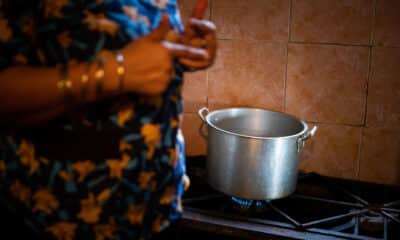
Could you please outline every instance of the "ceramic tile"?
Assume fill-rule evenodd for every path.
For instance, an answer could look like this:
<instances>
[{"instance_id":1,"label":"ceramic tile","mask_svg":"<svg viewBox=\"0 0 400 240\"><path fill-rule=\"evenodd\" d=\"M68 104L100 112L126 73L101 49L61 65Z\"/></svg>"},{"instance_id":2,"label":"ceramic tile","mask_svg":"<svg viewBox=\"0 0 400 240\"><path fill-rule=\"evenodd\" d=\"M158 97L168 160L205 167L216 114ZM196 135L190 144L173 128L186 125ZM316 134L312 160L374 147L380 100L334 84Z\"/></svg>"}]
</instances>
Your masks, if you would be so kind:
<instances>
[{"instance_id":1,"label":"ceramic tile","mask_svg":"<svg viewBox=\"0 0 400 240\"><path fill-rule=\"evenodd\" d=\"M186 113L183 120L182 129L185 138L186 154L190 156L206 155L207 147L207 142L205 138L204 139L204 134L206 134L207 128L206 124L203 126L202 121L197 114L191 113Z\"/></svg>"},{"instance_id":2,"label":"ceramic tile","mask_svg":"<svg viewBox=\"0 0 400 240\"><path fill-rule=\"evenodd\" d=\"M259 40L264 40L276 42L287 42L288 38L288 26L290 7L289 0L245 0L214 0L212 3L212 18L216 23L218 30L218 37L222 39Z\"/></svg>"},{"instance_id":3,"label":"ceramic tile","mask_svg":"<svg viewBox=\"0 0 400 240\"><path fill-rule=\"evenodd\" d=\"M353 44L369 44L371 35L373 10L373 0L367 0L294 0L292 7L291 36L291 41L310 42L348 43Z\"/></svg>"},{"instance_id":4,"label":"ceramic tile","mask_svg":"<svg viewBox=\"0 0 400 240\"><path fill-rule=\"evenodd\" d=\"M314 137L307 141L301 156L300 170L307 172L316 172L322 175L330 176L349 179L355 179L357 176L357 168L359 156L359 148L360 144L361 128L341 125L337 125L317 124L318 129ZM310 129L314 124L309 123Z\"/></svg>"},{"instance_id":5,"label":"ceramic tile","mask_svg":"<svg viewBox=\"0 0 400 240\"><path fill-rule=\"evenodd\" d=\"M374 31L374 45L395 46L400 46L400 1L396 0L378 0L376 7L376 13Z\"/></svg>"},{"instance_id":6,"label":"ceramic tile","mask_svg":"<svg viewBox=\"0 0 400 240\"><path fill-rule=\"evenodd\" d=\"M320 45L289 44L287 78L286 101L286 111L308 121L327 123L338 123L356 125L364 125L364 119L366 92L366 85L369 68L369 49L366 47L348 47L342 46Z\"/></svg>"},{"instance_id":7,"label":"ceramic tile","mask_svg":"<svg viewBox=\"0 0 400 240\"><path fill-rule=\"evenodd\" d=\"M360 179L364 181L374 182L387 184L400 185L400 129L386 128L365 128L363 131L362 146L362 150L360 164Z\"/></svg>"},{"instance_id":8,"label":"ceramic tile","mask_svg":"<svg viewBox=\"0 0 400 240\"><path fill-rule=\"evenodd\" d=\"M196 112L201 108L207 106L207 71L198 71L200 72L189 73L185 73L185 80L183 90L184 108L184 112L188 113L192 113Z\"/></svg>"},{"instance_id":9,"label":"ceramic tile","mask_svg":"<svg viewBox=\"0 0 400 240\"><path fill-rule=\"evenodd\" d=\"M235 106L258 107L281 111L283 101L286 53L286 45L255 41L224 40L219 42L220 46L216 63L209 73L209 86L208 91L209 97L208 104L211 109Z\"/></svg>"},{"instance_id":10,"label":"ceramic tile","mask_svg":"<svg viewBox=\"0 0 400 240\"><path fill-rule=\"evenodd\" d=\"M367 126L400 126L400 64L400 48L387 48L380 47L376 48L373 48L372 57L372 69L368 89L368 95L367 122Z\"/></svg>"},{"instance_id":11,"label":"ceramic tile","mask_svg":"<svg viewBox=\"0 0 400 240\"><path fill-rule=\"evenodd\" d=\"M185 23L191 15L193 9L197 0L178 0L179 7L182 18L184 21ZM210 3L208 6L208 9L205 14L204 19L210 19ZM211 2L210 0L208 1Z\"/></svg>"}]
</instances>

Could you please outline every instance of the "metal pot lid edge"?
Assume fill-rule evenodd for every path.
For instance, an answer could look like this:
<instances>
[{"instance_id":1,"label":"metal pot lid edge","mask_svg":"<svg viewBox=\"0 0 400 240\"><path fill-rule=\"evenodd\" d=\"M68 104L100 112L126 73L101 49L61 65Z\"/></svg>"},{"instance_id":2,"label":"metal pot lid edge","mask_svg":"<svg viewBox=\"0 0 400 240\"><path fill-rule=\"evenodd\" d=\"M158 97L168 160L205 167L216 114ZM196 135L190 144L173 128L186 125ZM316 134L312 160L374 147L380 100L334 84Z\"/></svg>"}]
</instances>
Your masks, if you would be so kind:
<instances>
[{"instance_id":1,"label":"metal pot lid edge","mask_svg":"<svg viewBox=\"0 0 400 240\"><path fill-rule=\"evenodd\" d=\"M238 137L256 139L263 140L274 139L272 140L280 139L284 139L295 138L303 135L306 133L308 129L308 125L302 120L290 114L289 114L282 112L265 109L260 108L238 107L233 107L231 108L227 108L210 111L205 118L208 125L217 130L223 132L227 134L236 136ZM214 115L223 112L229 111L233 111L234 110L248 110L265 112L269 112L281 114L294 119L294 120L298 121L303 125L303 129L302 131L292 135L283 136L275 137L263 137L253 136L232 132L218 127L211 123L210 119L212 115Z\"/></svg>"}]
</instances>

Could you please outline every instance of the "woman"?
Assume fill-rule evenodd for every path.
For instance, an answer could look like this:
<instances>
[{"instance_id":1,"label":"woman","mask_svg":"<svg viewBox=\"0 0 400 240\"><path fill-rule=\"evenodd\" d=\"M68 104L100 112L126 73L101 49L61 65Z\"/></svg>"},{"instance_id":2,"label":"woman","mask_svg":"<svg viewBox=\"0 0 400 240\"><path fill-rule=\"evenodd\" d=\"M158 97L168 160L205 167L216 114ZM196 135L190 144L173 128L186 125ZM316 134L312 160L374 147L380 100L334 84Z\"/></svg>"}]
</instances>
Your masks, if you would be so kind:
<instances>
[{"instance_id":1,"label":"woman","mask_svg":"<svg viewBox=\"0 0 400 240\"><path fill-rule=\"evenodd\" d=\"M179 216L181 211L181 197L185 183L183 145L179 130L179 116L182 112L181 97L182 74L186 70L194 71L209 67L214 62L216 45L214 26L209 22L193 19L189 23L184 34L175 0L83 0L79 1L61 0L1 0L0 5L0 189L2 198L29 219L40 234L59 239L115 239L149 239L154 232L160 232Z\"/></svg>"}]
</instances>

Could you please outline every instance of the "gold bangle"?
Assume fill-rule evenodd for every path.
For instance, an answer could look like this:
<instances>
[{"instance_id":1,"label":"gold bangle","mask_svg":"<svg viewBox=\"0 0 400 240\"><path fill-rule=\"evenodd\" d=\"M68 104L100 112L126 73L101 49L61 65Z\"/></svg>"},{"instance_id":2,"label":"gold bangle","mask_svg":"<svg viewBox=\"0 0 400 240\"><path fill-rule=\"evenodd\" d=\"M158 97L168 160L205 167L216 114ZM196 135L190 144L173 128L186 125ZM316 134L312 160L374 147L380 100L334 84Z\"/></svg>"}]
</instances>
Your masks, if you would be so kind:
<instances>
[{"instance_id":1,"label":"gold bangle","mask_svg":"<svg viewBox=\"0 0 400 240\"><path fill-rule=\"evenodd\" d=\"M70 107L70 106L74 105L75 101L72 91L72 82L70 79L69 74L68 63L61 65L60 72L60 76L59 80L57 84L58 89L62 90L64 95L64 98L66 105Z\"/></svg>"},{"instance_id":2,"label":"gold bangle","mask_svg":"<svg viewBox=\"0 0 400 240\"><path fill-rule=\"evenodd\" d=\"M117 72L119 84L119 94L122 94L124 89L124 82L125 72L125 68L123 62L124 64L124 57L122 53L121 52L117 52L116 56L116 60L118 64L117 68Z\"/></svg>"},{"instance_id":3,"label":"gold bangle","mask_svg":"<svg viewBox=\"0 0 400 240\"><path fill-rule=\"evenodd\" d=\"M88 88L90 77L89 75L90 71L90 63L87 63L85 72L81 75L81 81L82 87L81 98L83 103L86 103L87 99L88 92Z\"/></svg>"},{"instance_id":4,"label":"gold bangle","mask_svg":"<svg viewBox=\"0 0 400 240\"><path fill-rule=\"evenodd\" d=\"M105 72L104 68L105 60L106 59L99 59L98 61L97 68L94 75L95 76L96 86L96 99L100 99L103 95L103 84Z\"/></svg>"}]
</instances>

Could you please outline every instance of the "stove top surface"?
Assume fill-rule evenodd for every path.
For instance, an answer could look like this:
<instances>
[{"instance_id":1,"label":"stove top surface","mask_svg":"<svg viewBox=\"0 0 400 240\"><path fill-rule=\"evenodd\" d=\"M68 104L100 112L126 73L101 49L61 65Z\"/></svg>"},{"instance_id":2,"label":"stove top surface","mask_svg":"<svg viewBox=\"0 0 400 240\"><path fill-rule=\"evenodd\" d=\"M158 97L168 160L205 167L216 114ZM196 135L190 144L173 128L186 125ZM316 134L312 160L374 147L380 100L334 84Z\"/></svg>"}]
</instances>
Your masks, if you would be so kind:
<instances>
[{"instance_id":1,"label":"stove top surface","mask_svg":"<svg viewBox=\"0 0 400 240\"><path fill-rule=\"evenodd\" d=\"M248 201L234 198L225 195L211 188L205 181L205 157L199 157L188 160L188 174L192 180L192 185L184 197L183 204L185 208L183 219L186 226L207 231L216 231L225 233L229 235L239 235L247 239L364 239L400 239L400 188L325 177L314 174L300 174L298 181L296 192L290 196L282 199L267 201Z\"/></svg>"}]
</instances>

